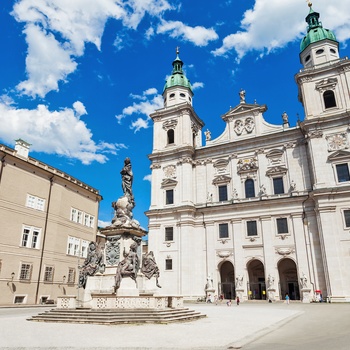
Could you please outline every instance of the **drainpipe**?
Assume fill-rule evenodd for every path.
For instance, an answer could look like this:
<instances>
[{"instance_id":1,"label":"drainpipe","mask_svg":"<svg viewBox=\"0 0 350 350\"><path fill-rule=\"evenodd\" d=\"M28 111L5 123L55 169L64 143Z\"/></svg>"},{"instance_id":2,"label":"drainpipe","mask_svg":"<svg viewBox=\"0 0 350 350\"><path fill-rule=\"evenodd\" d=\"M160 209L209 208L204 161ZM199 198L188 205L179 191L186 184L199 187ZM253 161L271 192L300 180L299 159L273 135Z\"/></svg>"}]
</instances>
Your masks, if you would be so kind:
<instances>
[{"instance_id":1,"label":"drainpipe","mask_svg":"<svg viewBox=\"0 0 350 350\"><path fill-rule=\"evenodd\" d=\"M47 229L49 212L51 195L54 175L48 180L50 180L50 184L48 196L47 207L43 236L43 237L40 260L38 276L37 283L35 298L35 304L37 304L39 291L40 283L40 278L43 265L43 258L45 245Z\"/></svg>"}]
</instances>

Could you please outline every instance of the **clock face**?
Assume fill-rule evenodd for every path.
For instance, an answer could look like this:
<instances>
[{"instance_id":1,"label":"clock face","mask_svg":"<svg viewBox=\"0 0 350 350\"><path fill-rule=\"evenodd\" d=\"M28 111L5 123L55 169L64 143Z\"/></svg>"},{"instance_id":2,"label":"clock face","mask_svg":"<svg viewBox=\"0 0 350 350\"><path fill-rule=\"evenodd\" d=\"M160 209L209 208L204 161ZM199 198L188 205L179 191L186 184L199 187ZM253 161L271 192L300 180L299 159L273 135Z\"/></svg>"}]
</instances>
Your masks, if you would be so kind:
<instances>
[{"instance_id":1,"label":"clock face","mask_svg":"<svg viewBox=\"0 0 350 350\"><path fill-rule=\"evenodd\" d=\"M169 178L170 177L175 177L175 175L176 171L175 166L169 166L165 168L164 171L165 176Z\"/></svg>"},{"instance_id":2,"label":"clock face","mask_svg":"<svg viewBox=\"0 0 350 350\"><path fill-rule=\"evenodd\" d=\"M345 134L337 134L329 137L328 140L329 150L339 150L345 148L347 148L347 139Z\"/></svg>"}]
</instances>

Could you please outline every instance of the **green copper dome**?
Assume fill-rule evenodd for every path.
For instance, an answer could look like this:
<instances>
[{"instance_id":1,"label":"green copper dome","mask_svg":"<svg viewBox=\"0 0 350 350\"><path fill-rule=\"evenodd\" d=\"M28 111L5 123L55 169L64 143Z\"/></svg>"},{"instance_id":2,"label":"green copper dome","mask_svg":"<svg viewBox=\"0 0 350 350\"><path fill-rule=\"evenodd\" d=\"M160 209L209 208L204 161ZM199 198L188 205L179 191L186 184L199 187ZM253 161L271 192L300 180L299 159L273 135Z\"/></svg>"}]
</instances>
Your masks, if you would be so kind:
<instances>
[{"instance_id":1,"label":"green copper dome","mask_svg":"<svg viewBox=\"0 0 350 350\"><path fill-rule=\"evenodd\" d=\"M303 39L300 46L300 52L304 51L310 44L326 39L331 40L337 42L336 38L333 32L327 29L324 29L321 22L319 20L320 14L312 10L311 4L309 4L310 8L310 11L308 15L305 20L309 24L307 29L308 33L306 35Z\"/></svg>"},{"instance_id":2,"label":"green copper dome","mask_svg":"<svg viewBox=\"0 0 350 350\"><path fill-rule=\"evenodd\" d=\"M166 89L176 86L181 86L190 89L193 93L192 88L190 82L184 74L182 69L183 63L181 59L179 57L179 52L177 48L176 54L177 54L176 58L173 62L172 64L173 66L172 75L167 79L164 87L163 92L163 94Z\"/></svg>"}]
</instances>

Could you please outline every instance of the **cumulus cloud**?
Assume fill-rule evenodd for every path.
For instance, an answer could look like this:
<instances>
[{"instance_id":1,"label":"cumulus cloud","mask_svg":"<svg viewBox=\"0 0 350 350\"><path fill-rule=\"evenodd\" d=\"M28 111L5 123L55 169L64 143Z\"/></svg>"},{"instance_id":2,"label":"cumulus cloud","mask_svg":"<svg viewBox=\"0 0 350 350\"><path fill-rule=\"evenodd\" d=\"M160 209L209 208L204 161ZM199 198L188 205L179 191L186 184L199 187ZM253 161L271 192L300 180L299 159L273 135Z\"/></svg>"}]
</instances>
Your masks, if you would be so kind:
<instances>
[{"instance_id":1,"label":"cumulus cloud","mask_svg":"<svg viewBox=\"0 0 350 350\"><path fill-rule=\"evenodd\" d=\"M131 0L127 1L113 0L100 0L96 1L86 0L63 1L59 0L19 0L14 5L12 14L18 22L24 23L24 32L28 48L28 54L26 60L26 67L27 79L18 84L17 88L22 94L34 97L44 97L51 90L57 91L59 82L66 81L68 75L75 71L77 67L76 59L84 54L85 43L93 43L99 50L101 45L101 39L107 20L111 18L122 21L124 27L135 29L146 14L155 17L162 15L165 11L173 9L167 0ZM120 37L116 36L115 45L117 49L121 48Z\"/></svg>"},{"instance_id":2,"label":"cumulus cloud","mask_svg":"<svg viewBox=\"0 0 350 350\"><path fill-rule=\"evenodd\" d=\"M56 154L70 158L79 160L84 164L89 164L95 161L101 163L105 163L108 159L107 154L116 154L120 148L126 148L124 144L109 143L103 142L95 143L92 139L92 134L84 122L80 120L80 116L86 113L85 107L79 100L73 104L73 108L67 108L57 111L50 111L47 106L42 104L38 105L36 109L19 109L8 103L4 103L4 98L0 99L0 125L6 125L6 128L0 128L0 138L10 144L17 138L23 139L32 144L31 149L38 152L42 152L50 154Z\"/></svg>"},{"instance_id":3,"label":"cumulus cloud","mask_svg":"<svg viewBox=\"0 0 350 350\"><path fill-rule=\"evenodd\" d=\"M224 56L230 53L234 52L237 56L238 61L244 57L249 51L256 51L260 53L260 57L282 47L295 40L300 40L306 30L307 25L304 20L308 13L308 7L302 6L298 1L292 0L256 0L253 8L246 11L241 22L241 30L227 36L223 39L222 46L211 52L216 56ZM325 0L319 0L312 8L321 14L321 19L325 17L324 27L335 31L338 40L344 41L350 39L350 12L348 11L350 4L350 0L345 0L336 3Z\"/></svg>"},{"instance_id":4,"label":"cumulus cloud","mask_svg":"<svg viewBox=\"0 0 350 350\"><path fill-rule=\"evenodd\" d=\"M153 175L149 174L145 176L144 176L143 180L151 182L152 180L152 176Z\"/></svg>"},{"instance_id":5,"label":"cumulus cloud","mask_svg":"<svg viewBox=\"0 0 350 350\"><path fill-rule=\"evenodd\" d=\"M170 36L174 38L180 38L183 40L188 41L193 43L197 46L206 46L211 41L218 40L218 35L213 28L208 29L202 26L198 26L192 27L185 24L179 21L169 21L161 20L161 22L157 28L157 33L162 34L169 33Z\"/></svg>"},{"instance_id":6,"label":"cumulus cloud","mask_svg":"<svg viewBox=\"0 0 350 350\"><path fill-rule=\"evenodd\" d=\"M121 123L123 119L128 116L144 114L145 118L139 117L135 120L131 122L130 128L136 133L142 129L148 129L150 120L149 115L157 109L163 108L163 98L154 87L146 90L140 95L130 94L130 97L136 101L131 105L124 108L121 114L116 116L118 123Z\"/></svg>"},{"instance_id":7,"label":"cumulus cloud","mask_svg":"<svg viewBox=\"0 0 350 350\"><path fill-rule=\"evenodd\" d=\"M192 89L194 90L198 90L196 89L202 88L204 87L204 83L202 82L196 82L192 84Z\"/></svg>"}]
</instances>

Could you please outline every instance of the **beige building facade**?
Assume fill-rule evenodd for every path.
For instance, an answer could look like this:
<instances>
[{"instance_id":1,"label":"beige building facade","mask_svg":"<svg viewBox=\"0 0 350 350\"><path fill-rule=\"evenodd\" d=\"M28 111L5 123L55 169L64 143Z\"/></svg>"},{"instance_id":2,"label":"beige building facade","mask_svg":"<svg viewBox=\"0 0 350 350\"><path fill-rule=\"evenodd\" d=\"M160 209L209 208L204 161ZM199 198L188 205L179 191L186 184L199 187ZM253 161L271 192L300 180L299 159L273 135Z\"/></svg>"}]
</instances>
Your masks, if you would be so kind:
<instances>
[{"instance_id":1,"label":"beige building facade","mask_svg":"<svg viewBox=\"0 0 350 350\"><path fill-rule=\"evenodd\" d=\"M299 99L305 109L305 119L295 127L290 127L287 114L281 115L281 125L271 125L265 121L263 115L268 107L246 101L245 91L240 91L238 104L222 116L227 126L219 138L211 139L210 130L203 131L204 123L196 114L192 106L192 89L182 70L183 63L178 54L173 63L173 70L164 87L164 107L151 115L154 123L153 152L150 156L152 173L151 205L147 215L149 219L149 250L154 252L160 269L163 292L180 294L191 300L210 295L222 295L227 298L283 300L288 295L290 299L306 302L322 299L334 302L350 302L350 161L349 141L350 79L350 60L339 56L339 45L333 33L322 27L318 13L311 8L306 20L309 29L301 44L300 58L303 68L294 76L299 89Z\"/></svg>"},{"instance_id":2,"label":"beige building facade","mask_svg":"<svg viewBox=\"0 0 350 350\"><path fill-rule=\"evenodd\" d=\"M29 156L29 144L22 140L17 140L15 150L0 144L0 221L1 225L0 238L0 305L13 304L32 304L43 303L49 300L55 301L58 295L78 295L77 287L79 271L77 266L82 264L86 255L89 242L96 240L99 203L102 198L99 191L61 171Z\"/></svg>"}]
</instances>

